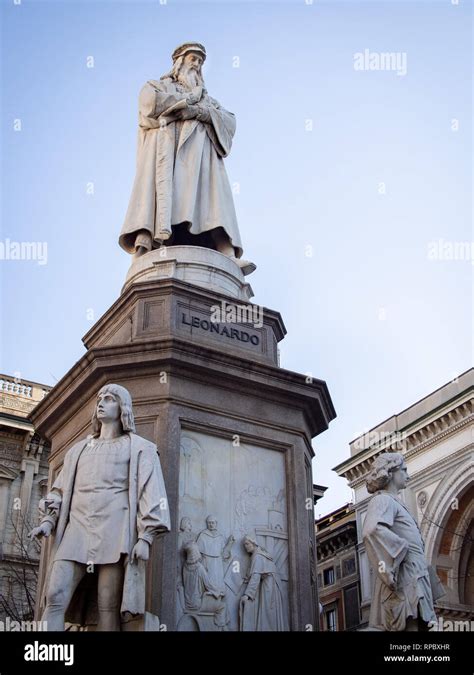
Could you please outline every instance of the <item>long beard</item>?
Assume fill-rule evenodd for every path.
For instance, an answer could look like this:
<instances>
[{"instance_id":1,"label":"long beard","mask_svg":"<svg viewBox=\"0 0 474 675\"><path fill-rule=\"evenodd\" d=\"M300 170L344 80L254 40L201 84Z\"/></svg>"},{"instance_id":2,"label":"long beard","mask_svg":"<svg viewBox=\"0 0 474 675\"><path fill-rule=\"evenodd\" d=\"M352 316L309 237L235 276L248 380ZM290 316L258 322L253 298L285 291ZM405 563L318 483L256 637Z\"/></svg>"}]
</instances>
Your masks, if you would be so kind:
<instances>
[{"instance_id":1,"label":"long beard","mask_svg":"<svg viewBox=\"0 0 474 675\"><path fill-rule=\"evenodd\" d=\"M191 90L195 87L204 85L203 79L199 72L193 68L181 68L177 79L186 89Z\"/></svg>"}]
</instances>

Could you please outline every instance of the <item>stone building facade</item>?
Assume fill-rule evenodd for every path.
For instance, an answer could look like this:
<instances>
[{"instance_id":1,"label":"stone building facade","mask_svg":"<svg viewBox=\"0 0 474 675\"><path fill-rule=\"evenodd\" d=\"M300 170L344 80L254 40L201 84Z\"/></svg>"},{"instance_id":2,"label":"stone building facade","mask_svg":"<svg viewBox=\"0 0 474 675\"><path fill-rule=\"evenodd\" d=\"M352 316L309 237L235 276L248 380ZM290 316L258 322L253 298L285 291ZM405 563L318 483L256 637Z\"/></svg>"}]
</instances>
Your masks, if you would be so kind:
<instances>
[{"instance_id":1,"label":"stone building facade","mask_svg":"<svg viewBox=\"0 0 474 675\"><path fill-rule=\"evenodd\" d=\"M21 621L31 619L34 606L39 555L39 545L29 541L26 536L31 526L38 523L38 502L45 494L47 489L49 448L35 433L29 415L37 403L43 399L49 388L40 384L0 374L0 619L4 620L9 616L11 620Z\"/></svg>"},{"instance_id":2,"label":"stone building facade","mask_svg":"<svg viewBox=\"0 0 474 675\"><path fill-rule=\"evenodd\" d=\"M373 573L369 566L361 534L369 499L364 480L374 458L382 452L395 451L404 453L410 479L402 497L417 520L424 540L427 559L436 570L446 590L446 594L437 601L437 614L447 619L474 620L474 393L474 369L470 369L400 413L393 416L354 440L350 445L350 458L333 469L347 480L355 495L355 514L357 525L357 553L360 570L362 622L367 626L372 592Z\"/></svg>"},{"instance_id":3,"label":"stone building facade","mask_svg":"<svg viewBox=\"0 0 474 675\"><path fill-rule=\"evenodd\" d=\"M348 504L316 520L317 568L318 589L320 606L320 631L345 631L356 630L360 625L360 586L357 553L357 531L355 510L352 504Z\"/></svg>"}]
</instances>

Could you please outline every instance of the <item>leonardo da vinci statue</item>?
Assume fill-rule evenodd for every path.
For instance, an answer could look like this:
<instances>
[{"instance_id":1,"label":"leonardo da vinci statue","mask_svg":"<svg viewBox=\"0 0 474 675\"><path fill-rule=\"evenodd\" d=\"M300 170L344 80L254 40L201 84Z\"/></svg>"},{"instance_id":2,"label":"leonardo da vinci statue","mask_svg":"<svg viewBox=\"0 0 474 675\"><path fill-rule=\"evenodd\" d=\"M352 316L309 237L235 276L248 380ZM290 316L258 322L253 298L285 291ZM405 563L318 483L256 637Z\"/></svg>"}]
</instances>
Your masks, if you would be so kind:
<instances>
[{"instance_id":1,"label":"leonardo da vinci statue","mask_svg":"<svg viewBox=\"0 0 474 675\"><path fill-rule=\"evenodd\" d=\"M206 50L202 44L190 42L177 47L172 55L173 65L171 71L159 80L149 80L142 88L139 97L139 125L136 174L128 209L119 240L121 248L139 257L162 245L197 245L214 249L232 258L247 275L255 269L254 264L242 259L243 250L237 222L232 193L223 160L230 152L236 127L235 116L207 93L201 70L206 57Z\"/></svg>"}]
</instances>

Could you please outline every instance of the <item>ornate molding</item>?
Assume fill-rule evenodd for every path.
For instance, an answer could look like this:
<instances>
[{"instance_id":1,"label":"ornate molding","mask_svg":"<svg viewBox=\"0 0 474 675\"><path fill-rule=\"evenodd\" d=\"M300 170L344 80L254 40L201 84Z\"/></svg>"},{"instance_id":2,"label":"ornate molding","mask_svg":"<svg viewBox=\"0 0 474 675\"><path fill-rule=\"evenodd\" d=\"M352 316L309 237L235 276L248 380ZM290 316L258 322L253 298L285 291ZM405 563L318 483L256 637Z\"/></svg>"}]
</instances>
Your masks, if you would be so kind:
<instances>
[{"instance_id":1,"label":"ornate molding","mask_svg":"<svg viewBox=\"0 0 474 675\"><path fill-rule=\"evenodd\" d=\"M348 482L350 487L354 489L360 486L364 481L373 461L379 454L392 450L400 450L408 460L431 447L447 437L457 432L464 427L470 424L474 424L474 398L462 403L457 407L409 434L403 441L398 441L402 448L392 448L388 443L381 446L374 446L367 448L365 452L373 450L371 454L366 456L357 464L338 475L344 476Z\"/></svg>"},{"instance_id":2,"label":"ornate molding","mask_svg":"<svg viewBox=\"0 0 474 675\"><path fill-rule=\"evenodd\" d=\"M10 410L22 412L27 414L31 412L37 403L38 401L26 398L24 399L17 396L5 394L0 394L0 408L4 408Z\"/></svg>"},{"instance_id":3,"label":"ornate molding","mask_svg":"<svg viewBox=\"0 0 474 675\"><path fill-rule=\"evenodd\" d=\"M2 463L1 465L0 463L0 479L15 480L19 474L18 472Z\"/></svg>"}]
</instances>

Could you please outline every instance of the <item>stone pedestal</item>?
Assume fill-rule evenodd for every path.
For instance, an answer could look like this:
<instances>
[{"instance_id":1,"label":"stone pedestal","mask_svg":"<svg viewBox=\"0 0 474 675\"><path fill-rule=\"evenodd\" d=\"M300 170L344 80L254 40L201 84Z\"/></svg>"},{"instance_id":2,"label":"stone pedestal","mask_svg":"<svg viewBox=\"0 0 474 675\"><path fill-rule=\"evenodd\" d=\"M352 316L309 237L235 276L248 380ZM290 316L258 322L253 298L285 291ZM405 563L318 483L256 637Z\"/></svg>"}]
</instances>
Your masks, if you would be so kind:
<instances>
[{"instance_id":1,"label":"stone pedestal","mask_svg":"<svg viewBox=\"0 0 474 675\"><path fill-rule=\"evenodd\" d=\"M278 367L277 345L286 332L279 313L247 304L252 292L236 263L215 251L193 247L169 247L166 259L158 259L159 251L151 252L132 264L122 294L83 339L87 352L37 407L32 416L37 432L51 441L51 483L72 443L90 433L90 421L98 389L109 381L124 385L133 397L137 433L155 442L159 449L171 511L172 532L155 541L148 570L147 607L168 630L218 630L215 606L186 607L182 586L183 544L206 529L206 518L211 513L217 521L217 537L209 539L216 552L231 534L236 539L218 562L204 558L212 577L222 577L229 630L239 630L239 608L250 558L243 546L244 534L249 534L270 553L278 572L285 615L290 631L317 630L318 624L311 461L313 454L311 439L326 429L336 415L325 383L317 379L307 384L305 376ZM240 323L243 314L226 315L235 321L213 323L216 311L237 304L259 319L251 323ZM48 560L45 547L39 576L43 579Z\"/></svg>"},{"instance_id":2,"label":"stone pedestal","mask_svg":"<svg viewBox=\"0 0 474 675\"><path fill-rule=\"evenodd\" d=\"M173 246L156 249L141 257L134 259L129 269L122 292L135 283L147 281L154 281L169 278L180 280L213 291L224 293L235 300L247 301L254 295L251 287L246 281L243 273L237 263L228 257L208 248L193 246Z\"/></svg>"}]
</instances>

